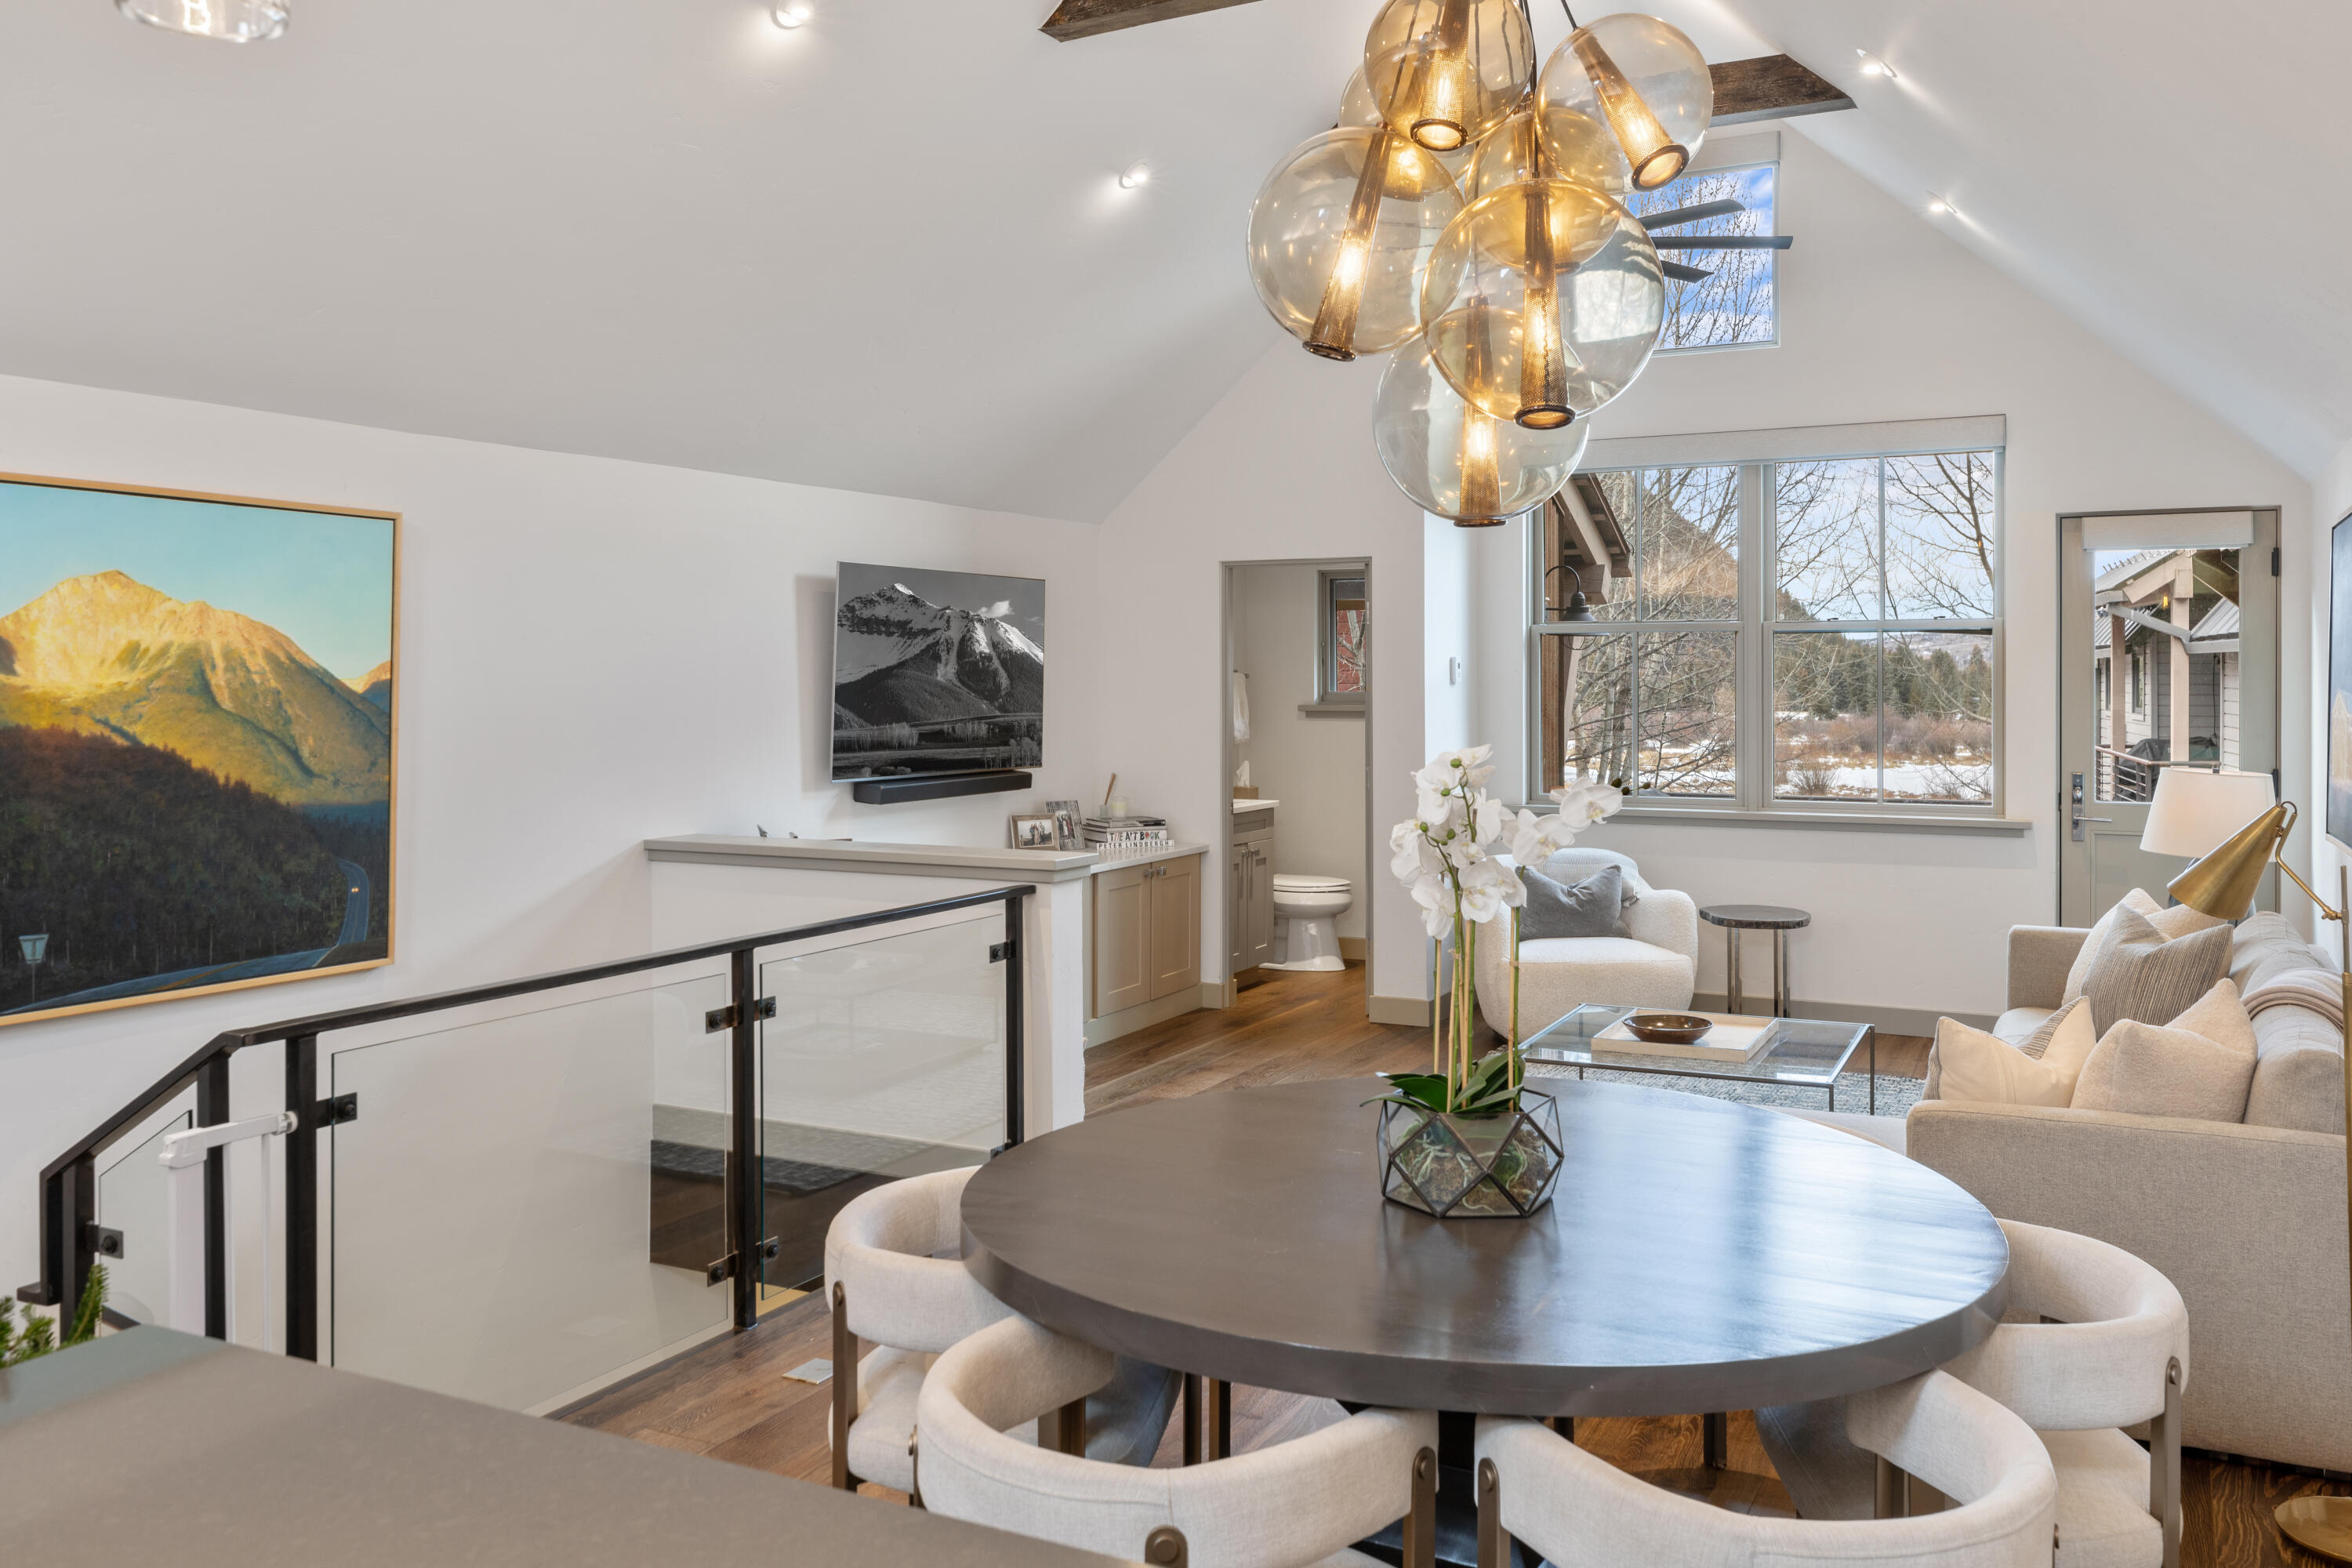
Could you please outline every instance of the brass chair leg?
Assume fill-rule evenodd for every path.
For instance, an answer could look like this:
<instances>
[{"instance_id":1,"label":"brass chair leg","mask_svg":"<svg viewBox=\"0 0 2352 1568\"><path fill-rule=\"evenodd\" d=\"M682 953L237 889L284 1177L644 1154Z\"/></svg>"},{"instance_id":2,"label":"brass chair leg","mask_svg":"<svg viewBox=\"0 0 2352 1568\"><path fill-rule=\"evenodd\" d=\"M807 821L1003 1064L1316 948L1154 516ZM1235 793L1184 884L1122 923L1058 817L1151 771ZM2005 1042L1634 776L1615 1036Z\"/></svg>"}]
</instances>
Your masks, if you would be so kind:
<instances>
[{"instance_id":1,"label":"brass chair leg","mask_svg":"<svg viewBox=\"0 0 2352 1568\"><path fill-rule=\"evenodd\" d=\"M2161 1526L2162 1568L2179 1568L2182 1527L2181 1508L2180 1455L2182 1390L2181 1365L2176 1357L2167 1364L2162 1414L2150 1423L2150 1512Z\"/></svg>"},{"instance_id":2,"label":"brass chair leg","mask_svg":"<svg viewBox=\"0 0 2352 1568\"><path fill-rule=\"evenodd\" d=\"M1437 1457L1433 1448L1423 1447L1416 1456L1412 1471L1412 1510L1404 1520L1402 1557L1403 1568L1435 1568L1435 1504L1437 1486Z\"/></svg>"},{"instance_id":3,"label":"brass chair leg","mask_svg":"<svg viewBox=\"0 0 2352 1568\"><path fill-rule=\"evenodd\" d=\"M854 1491L861 1481L849 1470L847 1452L850 1427L856 1418L859 1375L857 1337L849 1330L844 1282L836 1280L832 1287L832 1399L831 1403L832 1485L837 1489Z\"/></svg>"},{"instance_id":4,"label":"brass chair leg","mask_svg":"<svg viewBox=\"0 0 2352 1568\"><path fill-rule=\"evenodd\" d=\"M1875 1468L1873 1518L1881 1520L1904 1518L1907 1513L1907 1478L1905 1472L1883 1456L1874 1456Z\"/></svg>"},{"instance_id":5,"label":"brass chair leg","mask_svg":"<svg viewBox=\"0 0 2352 1568\"><path fill-rule=\"evenodd\" d=\"M1490 1459L1480 1459L1476 1469L1477 1568L1510 1568L1513 1552L1511 1542L1502 1526L1499 1514L1499 1487L1497 1470Z\"/></svg>"}]
</instances>

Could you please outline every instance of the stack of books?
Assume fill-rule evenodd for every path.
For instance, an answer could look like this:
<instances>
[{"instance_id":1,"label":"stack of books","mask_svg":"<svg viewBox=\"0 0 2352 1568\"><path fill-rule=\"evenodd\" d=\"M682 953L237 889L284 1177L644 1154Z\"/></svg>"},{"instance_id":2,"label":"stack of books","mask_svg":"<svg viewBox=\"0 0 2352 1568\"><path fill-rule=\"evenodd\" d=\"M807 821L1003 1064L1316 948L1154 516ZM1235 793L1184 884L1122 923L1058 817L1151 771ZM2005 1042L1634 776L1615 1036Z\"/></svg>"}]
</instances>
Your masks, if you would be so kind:
<instances>
[{"instance_id":1,"label":"stack of books","mask_svg":"<svg viewBox=\"0 0 2352 1568\"><path fill-rule=\"evenodd\" d=\"M1111 817L1088 817L1083 821L1083 833L1086 846L1108 857L1123 854L1148 853L1170 844L1173 838L1164 819L1140 816Z\"/></svg>"}]
</instances>

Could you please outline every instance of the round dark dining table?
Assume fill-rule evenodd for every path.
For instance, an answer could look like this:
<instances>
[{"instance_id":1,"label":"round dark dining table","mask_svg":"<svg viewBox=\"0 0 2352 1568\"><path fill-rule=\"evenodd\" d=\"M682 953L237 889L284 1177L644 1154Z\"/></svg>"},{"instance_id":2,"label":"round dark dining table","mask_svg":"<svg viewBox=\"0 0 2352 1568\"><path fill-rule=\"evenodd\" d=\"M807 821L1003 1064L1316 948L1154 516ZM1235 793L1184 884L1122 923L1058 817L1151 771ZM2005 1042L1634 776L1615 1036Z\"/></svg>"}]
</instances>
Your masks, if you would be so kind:
<instances>
[{"instance_id":1,"label":"round dark dining table","mask_svg":"<svg viewBox=\"0 0 2352 1568\"><path fill-rule=\"evenodd\" d=\"M1721 1412L1833 1396L1888 1384L1948 1362L1989 1335L2005 1304L2006 1240L1990 1212L1948 1179L1859 1137L1764 1108L1612 1082L1537 1079L1558 1100L1566 1155L1552 1201L1532 1217L1438 1220L1383 1199L1377 1181L1372 1100L1379 1079L1293 1082L1155 1101L1064 1127L1004 1152L973 1173L961 1198L967 1267L988 1290L1031 1319L1102 1348L1222 1382L1402 1408L1552 1417Z\"/></svg>"}]
</instances>

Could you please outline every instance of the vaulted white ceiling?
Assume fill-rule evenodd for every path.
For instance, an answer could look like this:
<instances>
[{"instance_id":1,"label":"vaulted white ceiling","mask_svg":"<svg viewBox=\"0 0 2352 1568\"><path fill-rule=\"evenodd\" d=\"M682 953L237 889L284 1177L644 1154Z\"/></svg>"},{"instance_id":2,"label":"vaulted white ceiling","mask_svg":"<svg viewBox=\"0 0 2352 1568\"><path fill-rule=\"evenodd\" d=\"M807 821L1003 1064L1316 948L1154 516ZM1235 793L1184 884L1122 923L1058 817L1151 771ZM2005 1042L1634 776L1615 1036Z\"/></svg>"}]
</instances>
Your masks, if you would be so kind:
<instances>
[{"instance_id":1,"label":"vaulted white ceiling","mask_svg":"<svg viewBox=\"0 0 2352 1568\"><path fill-rule=\"evenodd\" d=\"M1247 202L1280 151L1325 124L1359 47L1371 0L1273 0L1063 45L1034 31L1051 0L815 0L807 27L779 31L757 0L301 0L284 39L237 48L133 26L101 0L0 6L3 244L0 247L0 372L481 439L1087 520L1102 516L1273 341L1240 262ZM2330 123L2336 64L2352 53L2352 8L2308 0L2229 11L2164 0L2053 5L2029 0L1655 0L1716 58L1784 49L1854 90L1862 109L1795 123L1905 203L1942 192L1960 208L1953 235L2307 473L2352 437L2352 291L2343 266L2352 141ZM1857 46L1896 66L1891 84L1855 74ZM1117 173L1141 158L1152 181L1122 193ZM1554 1L1537 19L1546 47L1565 31Z\"/></svg>"}]
</instances>

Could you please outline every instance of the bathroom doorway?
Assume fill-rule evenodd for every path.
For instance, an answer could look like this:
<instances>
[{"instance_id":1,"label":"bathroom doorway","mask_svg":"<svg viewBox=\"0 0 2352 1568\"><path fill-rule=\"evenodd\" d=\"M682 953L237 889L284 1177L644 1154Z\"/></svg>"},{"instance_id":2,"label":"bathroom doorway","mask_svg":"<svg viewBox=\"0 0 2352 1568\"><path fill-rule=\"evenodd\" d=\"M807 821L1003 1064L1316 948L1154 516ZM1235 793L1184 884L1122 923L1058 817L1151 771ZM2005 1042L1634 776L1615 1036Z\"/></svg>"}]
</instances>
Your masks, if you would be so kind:
<instances>
[{"instance_id":1,"label":"bathroom doorway","mask_svg":"<svg viewBox=\"0 0 2352 1568\"><path fill-rule=\"evenodd\" d=\"M1226 563L1223 626L1227 669L1223 748L1231 804L1226 819L1223 942L1230 994L1273 982L1298 990L1340 987L1369 996L1369 892L1374 860L1370 815L1371 633L1369 560L1339 558Z\"/></svg>"}]
</instances>

